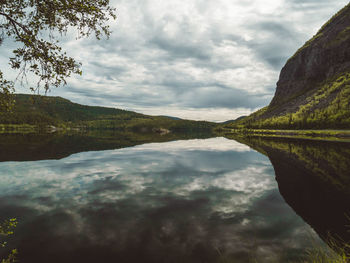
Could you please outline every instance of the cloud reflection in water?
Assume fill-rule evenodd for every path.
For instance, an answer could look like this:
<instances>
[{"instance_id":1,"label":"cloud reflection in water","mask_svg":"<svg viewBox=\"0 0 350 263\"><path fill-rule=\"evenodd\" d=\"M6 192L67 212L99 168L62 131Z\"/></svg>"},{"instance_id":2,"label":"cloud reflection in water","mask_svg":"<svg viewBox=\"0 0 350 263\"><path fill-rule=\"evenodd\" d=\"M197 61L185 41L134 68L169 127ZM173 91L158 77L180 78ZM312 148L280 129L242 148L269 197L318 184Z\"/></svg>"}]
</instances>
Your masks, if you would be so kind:
<instances>
[{"instance_id":1,"label":"cloud reflection in water","mask_svg":"<svg viewBox=\"0 0 350 263\"><path fill-rule=\"evenodd\" d=\"M296 257L305 244L309 229L284 202L278 191L272 166L266 157L237 142L221 138L183 141L149 144L118 150L80 153L61 160L14 163L10 162L0 164L0 211L3 216L17 216L21 222L16 241L24 261L35 262L92 262L96 261L115 262L215 262L226 258L245 263L251 258L258 258L263 262L269 262L273 259L287 259Z\"/></svg>"}]
</instances>

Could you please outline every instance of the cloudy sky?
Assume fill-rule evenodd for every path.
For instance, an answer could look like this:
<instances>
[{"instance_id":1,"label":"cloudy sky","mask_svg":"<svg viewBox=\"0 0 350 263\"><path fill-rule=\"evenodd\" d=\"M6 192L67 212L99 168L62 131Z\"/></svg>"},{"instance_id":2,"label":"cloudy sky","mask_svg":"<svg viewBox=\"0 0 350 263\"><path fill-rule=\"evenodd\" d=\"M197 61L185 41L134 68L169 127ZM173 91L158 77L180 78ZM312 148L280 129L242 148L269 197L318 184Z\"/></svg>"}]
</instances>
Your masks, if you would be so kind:
<instances>
[{"instance_id":1,"label":"cloudy sky","mask_svg":"<svg viewBox=\"0 0 350 263\"><path fill-rule=\"evenodd\" d=\"M117 8L118 19L111 23L113 34L109 40L96 41L92 38L79 40L69 36L64 42L64 47L70 55L83 63L83 76L70 78L66 87L52 90L49 96L62 96L78 103L122 108L154 115L168 115L191 119L217 121L224 121L248 114L269 103L273 95L280 71L287 59L306 41L336 12L349 2L345 0L186 0L112 0L111 4ZM9 52L13 44L5 42L0 52L2 70L9 76L14 75L5 69ZM18 91L29 93L28 89L18 88Z\"/></svg>"}]
</instances>

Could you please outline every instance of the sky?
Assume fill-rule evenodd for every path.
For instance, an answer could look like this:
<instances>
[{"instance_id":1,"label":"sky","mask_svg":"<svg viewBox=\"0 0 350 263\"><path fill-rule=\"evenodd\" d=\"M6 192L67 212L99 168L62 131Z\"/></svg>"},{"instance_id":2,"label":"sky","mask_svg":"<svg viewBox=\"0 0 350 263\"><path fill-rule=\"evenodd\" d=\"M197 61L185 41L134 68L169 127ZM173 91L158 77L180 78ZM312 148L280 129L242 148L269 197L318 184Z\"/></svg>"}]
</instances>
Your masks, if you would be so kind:
<instances>
[{"instance_id":1,"label":"sky","mask_svg":"<svg viewBox=\"0 0 350 263\"><path fill-rule=\"evenodd\" d=\"M72 31L63 40L62 45L69 55L82 63L83 75L70 77L67 86L52 89L48 96L61 96L81 104L106 106L130 110L152 115L164 115L197 120L205 120L219 122L234 119L243 115L247 115L264 106L268 105L273 97L281 68L300 46L313 36L325 22L348 2L343 0L167 0L112 0L111 5L116 7L118 18L110 23L112 34L109 40L103 39L98 41L93 38L76 40ZM8 57L14 44L6 40L0 48L0 65L7 78L16 76L7 67ZM17 92L30 93L29 88L17 86Z\"/></svg>"}]
</instances>

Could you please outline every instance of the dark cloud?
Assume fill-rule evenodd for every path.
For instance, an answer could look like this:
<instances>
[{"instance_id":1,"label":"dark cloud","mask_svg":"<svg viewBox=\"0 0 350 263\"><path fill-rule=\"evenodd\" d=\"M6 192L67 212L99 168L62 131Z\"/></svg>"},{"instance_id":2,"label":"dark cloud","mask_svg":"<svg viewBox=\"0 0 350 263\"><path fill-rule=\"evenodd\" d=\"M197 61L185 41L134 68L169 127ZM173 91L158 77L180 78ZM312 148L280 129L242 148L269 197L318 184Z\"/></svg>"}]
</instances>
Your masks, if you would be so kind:
<instances>
[{"instance_id":1,"label":"dark cloud","mask_svg":"<svg viewBox=\"0 0 350 263\"><path fill-rule=\"evenodd\" d=\"M261 60L270 65L273 69L277 71L281 69L284 64L291 55L298 43L302 36L296 32L286 24L286 26L278 22L266 20L267 21L263 21L249 25L248 29L251 30L257 31L257 37L250 42L246 43L251 49L255 51L257 55Z\"/></svg>"},{"instance_id":2,"label":"dark cloud","mask_svg":"<svg viewBox=\"0 0 350 263\"><path fill-rule=\"evenodd\" d=\"M131 109L152 107L165 110L176 116L188 118L185 113L180 113L178 109L198 111L197 117L203 118L203 109L219 110L215 120L223 120L232 119L232 112L240 112L245 108L245 114L267 104L273 95L279 72L287 60L301 45L315 34L322 24L348 2L344 0L335 2L310 0L284 0L263 2L259 0L229 1L221 0L213 2L201 0L193 0L185 2L171 1L158 1L114 0L111 4L117 7L118 17L116 22L111 23L111 27L114 32L109 40L97 41L93 39L76 40L74 35L68 35L64 40L64 46L70 55L83 63L83 77L74 77L69 80L67 88L52 91L51 95L60 95L81 103L109 106L121 106ZM7 58L12 44L5 41L0 52L0 58ZM2 59L2 70L9 73L6 69L7 61ZM11 77L15 74L5 74ZM208 114L208 119L214 120ZM190 118L197 118L194 114Z\"/></svg>"},{"instance_id":3,"label":"dark cloud","mask_svg":"<svg viewBox=\"0 0 350 263\"><path fill-rule=\"evenodd\" d=\"M157 47L167 52L169 57L169 59L175 59L192 58L200 60L206 60L206 61L210 60L211 52L210 47L204 48L200 48L200 47L187 42L185 38L181 41L177 41L176 39L170 39L159 37L154 37L156 38L152 39L151 44L153 44Z\"/></svg>"},{"instance_id":4,"label":"dark cloud","mask_svg":"<svg viewBox=\"0 0 350 263\"><path fill-rule=\"evenodd\" d=\"M243 90L235 89L227 89L219 87L213 87L211 88L203 89L199 92L190 92L184 96L183 100L184 106L200 108L213 107L231 108L233 104L236 107L246 107L253 108L262 107L268 103L271 99L271 96L268 94L253 94Z\"/></svg>"}]
</instances>

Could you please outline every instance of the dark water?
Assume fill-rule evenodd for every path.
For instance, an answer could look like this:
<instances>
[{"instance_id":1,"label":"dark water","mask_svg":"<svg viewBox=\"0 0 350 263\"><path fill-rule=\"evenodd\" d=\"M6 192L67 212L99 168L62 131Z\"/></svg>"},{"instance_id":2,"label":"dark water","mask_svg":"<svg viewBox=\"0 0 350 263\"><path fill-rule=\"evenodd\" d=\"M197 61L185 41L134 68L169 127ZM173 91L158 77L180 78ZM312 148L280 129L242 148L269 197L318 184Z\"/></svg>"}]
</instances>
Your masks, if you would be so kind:
<instances>
[{"instance_id":1,"label":"dark water","mask_svg":"<svg viewBox=\"0 0 350 263\"><path fill-rule=\"evenodd\" d=\"M349 144L279 140L262 140L251 138L237 139L241 142L226 138L192 139L172 141L175 137L149 138L130 134L117 137L49 136L1 136L0 141L0 214L2 219L16 217L19 223L14 236L9 240L8 248L18 248L20 262L248 262L256 259L260 262L283 262L300 259L307 247L319 237L326 239L328 232L348 239L346 214L349 210L350 161ZM2 248L0 258L9 252ZM140 144L156 140L164 142Z\"/></svg>"}]
</instances>

